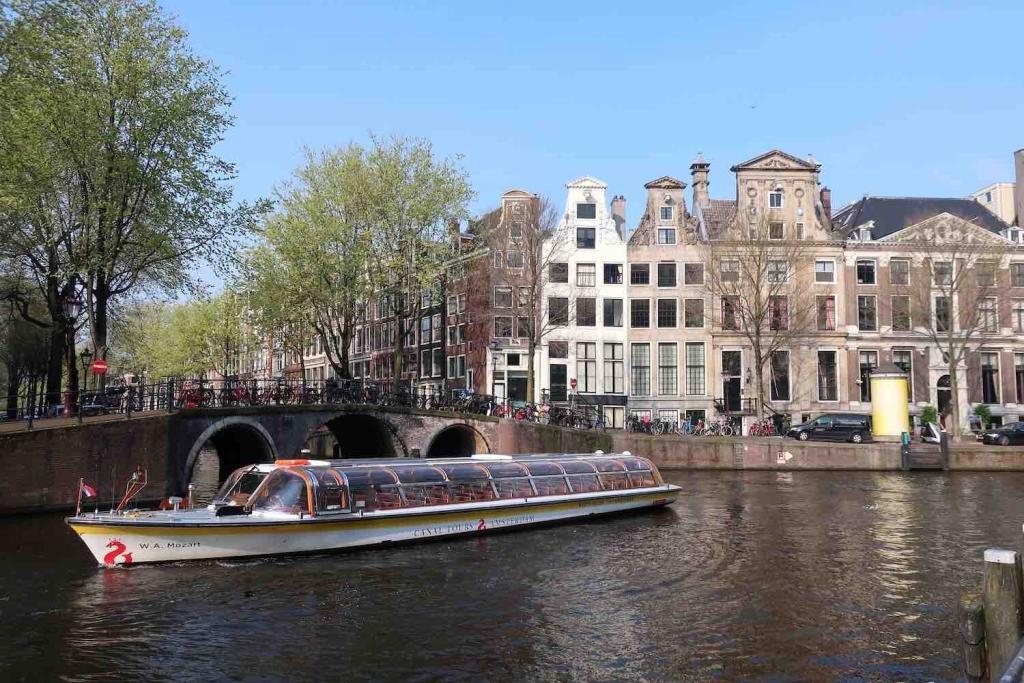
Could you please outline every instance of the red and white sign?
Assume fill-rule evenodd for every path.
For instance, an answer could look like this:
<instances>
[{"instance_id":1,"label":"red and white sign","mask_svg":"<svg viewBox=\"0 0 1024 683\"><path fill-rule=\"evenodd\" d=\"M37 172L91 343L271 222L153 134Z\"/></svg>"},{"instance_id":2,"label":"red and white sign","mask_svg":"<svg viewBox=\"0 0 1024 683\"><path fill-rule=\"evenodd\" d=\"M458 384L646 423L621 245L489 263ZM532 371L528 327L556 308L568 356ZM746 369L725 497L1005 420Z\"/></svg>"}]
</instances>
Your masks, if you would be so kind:
<instances>
[{"instance_id":1,"label":"red and white sign","mask_svg":"<svg viewBox=\"0 0 1024 683\"><path fill-rule=\"evenodd\" d=\"M577 379L575 378L571 378L570 383L570 385L572 389L576 389L577 387Z\"/></svg>"},{"instance_id":2,"label":"red and white sign","mask_svg":"<svg viewBox=\"0 0 1024 683\"><path fill-rule=\"evenodd\" d=\"M101 358L94 361L91 366L91 370L94 375L103 375L107 373L108 369L108 365L107 361Z\"/></svg>"}]
</instances>

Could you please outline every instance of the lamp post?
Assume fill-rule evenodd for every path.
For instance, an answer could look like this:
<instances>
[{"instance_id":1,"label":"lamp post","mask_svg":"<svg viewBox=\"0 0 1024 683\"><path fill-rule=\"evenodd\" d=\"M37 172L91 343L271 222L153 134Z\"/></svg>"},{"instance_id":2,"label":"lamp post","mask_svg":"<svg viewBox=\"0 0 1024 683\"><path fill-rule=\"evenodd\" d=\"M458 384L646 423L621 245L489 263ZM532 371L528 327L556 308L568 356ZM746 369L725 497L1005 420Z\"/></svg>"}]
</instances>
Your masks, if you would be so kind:
<instances>
[{"instance_id":1,"label":"lamp post","mask_svg":"<svg viewBox=\"0 0 1024 683\"><path fill-rule=\"evenodd\" d=\"M76 401L75 392L70 385L72 376L75 372L74 345L74 337L75 323L83 308L83 303L73 288L71 292L63 296L61 300L61 308L64 315L65 331L65 363L68 375L69 386L65 394L65 414L69 415L74 409ZM73 389L77 390L77 386Z\"/></svg>"},{"instance_id":2,"label":"lamp post","mask_svg":"<svg viewBox=\"0 0 1024 683\"><path fill-rule=\"evenodd\" d=\"M93 355L87 345L80 354L83 372L83 376L82 380L83 386L83 391L88 391L88 371Z\"/></svg>"}]
</instances>

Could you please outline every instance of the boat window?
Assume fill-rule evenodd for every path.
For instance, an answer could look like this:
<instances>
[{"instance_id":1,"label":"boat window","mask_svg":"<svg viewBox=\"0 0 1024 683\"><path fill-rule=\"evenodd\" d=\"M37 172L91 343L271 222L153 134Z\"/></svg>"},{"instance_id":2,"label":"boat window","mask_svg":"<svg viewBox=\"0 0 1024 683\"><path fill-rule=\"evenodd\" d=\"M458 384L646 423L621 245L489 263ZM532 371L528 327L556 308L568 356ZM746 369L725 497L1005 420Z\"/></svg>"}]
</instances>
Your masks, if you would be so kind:
<instances>
[{"instance_id":1,"label":"boat window","mask_svg":"<svg viewBox=\"0 0 1024 683\"><path fill-rule=\"evenodd\" d=\"M247 466L237 470L231 474L218 491L211 502L215 505L231 505L244 506L251 495L266 477L266 473L262 472L251 466Z\"/></svg>"},{"instance_id":2,"label":"boat window","mask_svg":"<svg viewBox=\"0 0 1024 683\"><path fill-rule=\"evenodd\" d=\"M278 469L268 475L265 481L253 497L251 504L253 510L263 511L282 512L291 514L310 513L309 507L308 484L303 471L291 469Z\"/></svg>"},{"instance_id":3,"label":"boat window","mask_svg":"<svg viewBox=\"0 0 1024 683\"><path fill-rule=\"evenodd\" d=\"M602 486L606 490L621 490L631 488L630 483L622 462L616 460L606 459L592 461L601 474L599 476Z\"/></svg>"},{"instance_id":4,"label":"boat window","mask_svg":"<svg viewBox=\"0 0 1024 683\"><path fill-rule=\"evenodd\" d=\"M440 482L445 481L445 476L438 468L426 466L402 466L390 468L398 478L401 483Z\"/></svg>"},{"instance_id":5,"label":"boat window","mask_svg":"<svg viewBox=\"0 0 1024 683\"><path fill-rule=\"evenodd\" d=\"M563 475L563 470L558 464L551 462L531 462L526 464L530 474L536 476Z\"/></svg>"},{"instance_id":6,"label":"boat window","mask_svg":"<svg viewBox=\"0 0 1024 683\"><path fill-rule=\"evenodd\" d=\"M447 484L443 483L413 484L403 484L401 488L405 498L406 506L411 507L415 507L446 504L450 502L449 492Z\"/></svg>"},{"instance_id":7,"label":"boat window","mask_svg":"<svg viewBox=\"0 0 1024 683\"><path fill-rule=\"evenodd\" d=\"M491 477L495 479L511 477L525 477L529 474L525 467L519 463L489 463L485 466Z\"/></svg>"},{"instance_id":8,"label":"boat window","mask_svg":"<svg viewBox=\"0 0 1024 683\"><path fill-rule=\"evenodd\" d=\"M499 498L503 499L532 497L534 494L529 478L503 478L494 480L494 485Z\"/></svg>"},{"instance_id":9,"label":"boat window","mask_svg":"<svg viewBox=\"0 0 1024 683\"><path fill-rule=\"evenodd\" d=\"M479 465L450 465L441 467L449 479L451 502L458 503L494 500L495 496L494 491L489 480L487 471Z\"/></svg>"},{"instance_id":10,"label":"boat window","mask_svg":"<svg viewBox=\"0 0 1024 683\"><path fill-rule=\"evenodd\" d=\"M545 476L543 477L533 477L533 483L537 490L537 496L564 495L570 493L568 485L564 476Z\"/></svg>"},{"instance_id":11,"label":"boat window","mask_svg":"<svg viewBox=\"0 0 1024 683\"><path fill-rule=\"evenodd\" d=\"M578 475L570 475L567 477L572 487L574 493L584 493L601 491L602 489L596 474L580 474Z\"/></svg>"},{"instance_id":12,"label":"boat window","mask_svg":"<svg viewBox=\"0 0 1024 683\"><path fill-rule=\"evenodd\" d=\"M571 461L563 461L560 463L567 474L590 474L596 472L595 468L590 462L579 460L573 460Z\"/></svg>"},{"instance_id":13,"label":"boat window","mask_svg":"<svg viewBox=\"0 0 1024 683\"><path fill-rule=\"evenodd\" d=\"M599 472L610 472L625 471L625 467L620 461L609 459L600 459L592 461Z\"/></svg>"},{"instance_id":14,"label":"boat window","mask_svg":"<svg viewBox=\"0 0 1024 683\"><path fill-rule=\"evenodd\" d=\"M349 512L349 507L347 493L342 475L334 469L320 469L309 471L317 480L317 512Z\"/></svg>"},{"instance_id":15,"label":"boat window","mask_svg":"<svg viewBox=\"0 0 1024 683\"><path fill-rule=\"evenodd\" d=\"M388 469L378 468L354 468L344 470L349 483L349 493L352 499L353 509L366 511L394 509L402 507L402 500L399 492L397 478L393 472Z\"/></svg>"}]
</instances>

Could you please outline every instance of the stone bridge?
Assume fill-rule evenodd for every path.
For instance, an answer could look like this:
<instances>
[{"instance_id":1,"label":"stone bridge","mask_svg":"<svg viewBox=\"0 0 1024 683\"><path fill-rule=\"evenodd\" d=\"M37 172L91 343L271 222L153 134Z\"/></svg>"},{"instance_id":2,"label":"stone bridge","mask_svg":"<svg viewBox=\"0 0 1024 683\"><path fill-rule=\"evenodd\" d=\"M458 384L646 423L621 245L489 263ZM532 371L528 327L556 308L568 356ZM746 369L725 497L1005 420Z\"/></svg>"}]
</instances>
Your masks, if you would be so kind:
<instances>
[{"instance_id":1,"label":"stone bridge","mask_svg":"<svg viewBox=\"0 0 1024 683\"><path fill-rule=\"evenodd\" d=\"M201 451L215 448L221 481L232 469L248 464L298 456L303 447L311 448L313 457L446 457L488 453L576 452L612 449L612 440L608 434L513 421L496 417L367 405L346 404L185 409L170 413L154 412L87 420L82 426L66 425L48 427L42 422L34 431L7 431L0 436L0 513L20 510L65 509L74 504L79 476L98 489L102 503L108 502L122 491L126 477L138 464L149 470L150 484L146 492L153 498L185 494Z\"/></svg>"}]
</instances>

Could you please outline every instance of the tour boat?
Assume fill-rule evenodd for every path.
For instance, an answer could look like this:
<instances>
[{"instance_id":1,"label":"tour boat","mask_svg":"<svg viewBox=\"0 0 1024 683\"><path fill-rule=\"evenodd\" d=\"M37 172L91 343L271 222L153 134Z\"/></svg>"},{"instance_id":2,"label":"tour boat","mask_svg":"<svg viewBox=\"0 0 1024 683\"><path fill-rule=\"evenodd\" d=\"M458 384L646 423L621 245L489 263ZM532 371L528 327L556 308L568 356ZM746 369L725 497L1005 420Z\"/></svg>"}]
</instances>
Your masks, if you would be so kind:
<instances>
[{"instance_id":1,"label":"tour boat","mask_svg":"<svg viewBox=\"0 0 1024 683\"><path fill-rule=\"evenodd\" d=\"M103 566L318 552L470 534L671 504L681 488L664 482L656 466L646 459L625 452L616 454L479 455L466 458L413 460L398 459L314 461L302 459L240 469L227 478L211 505L201 509L80 513L66 520Z\"/></svg>"}]
</instances>

